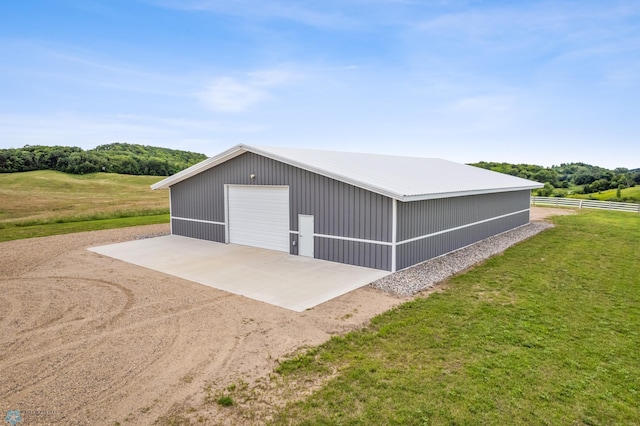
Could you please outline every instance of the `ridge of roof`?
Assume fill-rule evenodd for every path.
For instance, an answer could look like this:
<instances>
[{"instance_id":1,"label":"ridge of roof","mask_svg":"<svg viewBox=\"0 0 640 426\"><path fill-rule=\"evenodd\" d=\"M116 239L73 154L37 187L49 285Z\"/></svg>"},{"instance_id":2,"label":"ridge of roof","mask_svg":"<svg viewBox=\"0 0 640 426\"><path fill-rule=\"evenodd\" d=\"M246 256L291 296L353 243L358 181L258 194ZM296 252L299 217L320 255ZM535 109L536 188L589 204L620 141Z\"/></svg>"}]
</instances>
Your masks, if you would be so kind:
<instances>
[{"instance_id":1,"label":"ridge of roof","mask_svg":"<svg viewBox=\"0 0 640 426\"><path fill-rule=\"evenodd\" d=\"M417 157L293 148L254 146L239 144L219 154L152 185L152 189L164 189L225 162L246 152L250 152L377 193L402 201L411 201L540 188L542 184L529 180L467 165L436 158Z\"/></svg>"}]
</instances>

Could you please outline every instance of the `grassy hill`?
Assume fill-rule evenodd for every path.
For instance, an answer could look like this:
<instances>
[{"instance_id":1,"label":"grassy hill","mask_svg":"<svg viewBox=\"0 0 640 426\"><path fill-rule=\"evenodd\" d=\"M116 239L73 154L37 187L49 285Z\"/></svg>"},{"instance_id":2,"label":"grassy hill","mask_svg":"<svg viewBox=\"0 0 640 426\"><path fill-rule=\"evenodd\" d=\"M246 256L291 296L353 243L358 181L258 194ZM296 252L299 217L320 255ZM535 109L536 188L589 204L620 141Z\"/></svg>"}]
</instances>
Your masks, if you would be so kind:
<instances>
[{"instance_id":1,"label":"grassy hill","mask_svg":"<svg viewBox=\"0 0 640 426\"><path fill-rule=\"evenodd\" d=\"M113 223L111 227L133 224L168 222L169 202L169 191L152 191L149 186L162 178L153 176L135 176L105 173L75 175L49 170L31 172L0 174L0 241L18 238L30 227L39 226L47 226L47 234L37 233L33 236L54 234L66 227L59 226L56 231L56 225L73 222L78 223L94 220L137 218ZM74 227L72 231L85 229Z\"/></svg>"},{"instance_id":2,"label":"grassy hill","mask_svg":"<svg viewBox=\"0 0 640 426\"><path fill-rule=\"evenodd\" d=\"M640 201L640 186L634 186L636 187L626 188L620 190L621 200L617 199L617 189L612 189L595 193L579 195L569 195L570 198L592 199L604 201L621 201L636 202L636 203Z\"/></svg>"}]
</instances>

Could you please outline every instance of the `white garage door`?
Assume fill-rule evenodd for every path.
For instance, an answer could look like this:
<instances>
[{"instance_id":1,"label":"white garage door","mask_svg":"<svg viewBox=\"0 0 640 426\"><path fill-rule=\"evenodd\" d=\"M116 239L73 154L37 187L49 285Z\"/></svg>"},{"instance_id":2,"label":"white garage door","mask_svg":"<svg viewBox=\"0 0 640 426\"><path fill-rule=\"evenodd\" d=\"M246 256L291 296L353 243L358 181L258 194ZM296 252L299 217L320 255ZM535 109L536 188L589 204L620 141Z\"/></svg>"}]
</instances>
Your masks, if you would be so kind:
<instances>
[{"instance_id":1,"label":"white garage door","mask_svg":"<svg viewBox=\"0 0 640 426\"><path fill-rule=\"evenodd\" d=\"M289 187L264 186L228 186L228 197L229 241L232 243L251 246L280 251L289 252Z\"/></svg>"}]
</instances>

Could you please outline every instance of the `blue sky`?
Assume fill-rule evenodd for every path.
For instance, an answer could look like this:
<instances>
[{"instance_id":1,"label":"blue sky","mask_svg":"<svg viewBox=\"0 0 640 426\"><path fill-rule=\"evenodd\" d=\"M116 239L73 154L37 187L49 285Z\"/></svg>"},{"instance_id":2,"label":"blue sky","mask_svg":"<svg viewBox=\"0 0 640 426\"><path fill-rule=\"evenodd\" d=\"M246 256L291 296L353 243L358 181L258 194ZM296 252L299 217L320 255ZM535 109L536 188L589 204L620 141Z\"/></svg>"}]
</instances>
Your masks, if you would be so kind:
<instances>
[{"instance_id":1,"label":"blue sky","mask_svg":"<svg viewBox=\"0 0 640 426\"><path fill-rule=\"evenodd\" d=\"M213 155L239 143L438 157L460 162L495 161L548 165L581 161L605 167L640 168L640 2L620 0L595 1L299 0L28 0L0 2L0 148L59 144L90 148L110 142L127 142L189 150Z\"/></svg>"}]
</instances>

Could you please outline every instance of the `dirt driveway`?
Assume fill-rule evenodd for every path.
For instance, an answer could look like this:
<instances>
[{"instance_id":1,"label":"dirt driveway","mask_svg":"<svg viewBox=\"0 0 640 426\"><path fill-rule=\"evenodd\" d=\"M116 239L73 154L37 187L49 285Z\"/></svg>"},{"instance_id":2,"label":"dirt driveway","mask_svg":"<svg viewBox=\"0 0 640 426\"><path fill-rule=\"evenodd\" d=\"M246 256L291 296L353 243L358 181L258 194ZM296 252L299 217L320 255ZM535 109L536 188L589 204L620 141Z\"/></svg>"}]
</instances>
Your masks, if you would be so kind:
<instances>
[{"instance_id":1,"label":"dirt driveway","mask_svg":"<svg viewBox=\"0 0 640 426\"><path fill-rule=\"evenodd\" d=\"M177 406L201 403L206 385L223 386L240 378L246 381L266 375L282 357L305 345L317 345L332 336L365 325L371 317L398 304L402 300L369 288L363 288L304 312L297 313L125 263L87 251L87 247L108 244L168 230L168 224L142 227L84 233L0 243L0 415L4 416L8 410L21 410L24 424L150 424Z\"/></svg>"},{"instance_id":2,"label":"dirt driveway","mask_svg":"<svg viewBox=\"0 0 640 426\"><path fill-rule=\"evenodd\" d=\"M532 206L530 213L530 220L533 221L544 220L551 216L570 215L574 214L578 211L574 208L552 207L544 207Z\"/></svg>"},{"instance_id":3,"label":"dirt driveway","mask_svg":"<svg viewBox=\"0 0 640 426\"><path fill-rule=\"evenodd\" d=\"M322 343L331 336L364 326L369 319L403 301L386 293L365 287L301 313L283 309L132 265L88 251L87 247L109 244L167 231L168 225L142 227L84 233L0 243L0 417L10 410L20 410L24 424L146 425L167 414L202 405L206 387L221 388L240 379L247 382L267 375L282 357L302 347ZM553 214L572 214L573 210L532 208L532 220L539 220ZM215 413L217 405L213 403L208 410L208 424L224 418L224 413Z\"/></svg>"}]
</instances>

